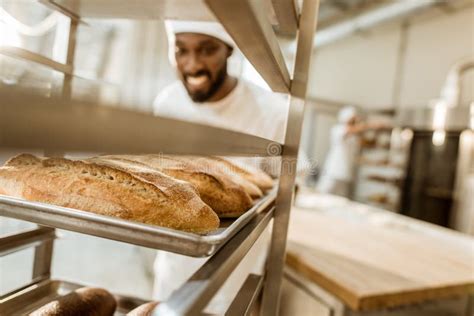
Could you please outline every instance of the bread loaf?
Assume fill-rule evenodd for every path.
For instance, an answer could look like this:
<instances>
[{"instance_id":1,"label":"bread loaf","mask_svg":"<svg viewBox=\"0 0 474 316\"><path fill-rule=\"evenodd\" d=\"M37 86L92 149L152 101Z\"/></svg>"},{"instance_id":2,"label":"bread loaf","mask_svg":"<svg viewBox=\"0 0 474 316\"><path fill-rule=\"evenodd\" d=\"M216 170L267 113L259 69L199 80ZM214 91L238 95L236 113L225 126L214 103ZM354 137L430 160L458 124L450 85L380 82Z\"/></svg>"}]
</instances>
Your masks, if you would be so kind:
<instances>
[{"instance_id":1,"label":"bread loaf","mask_svg":"<svg viewBox=\"0 0 474 316\"><path fill-rule=\"evenodd\" d=\"M191 184L174 179L153 169L148 168L133 172L95 163L91 161L73 161L62 158L39 158L25 153L9 160L0 170L0 193L33 201L43 202L87 211L103 215L113 216L134 221L197 233L205 233L215 230L219 225L219 220L216 214L200 198L196 190Z\"/></svg>"},{"instance_id":2,"label":"bread loaf","mask_svg":"<svg viewBox=\"0 0 474 316\"><path fill-rule=\"evenodd\" d=\"M219 217L234 217L239 216L249 209L253 203L251 197L246 192L242 186L213 165L209 166L209 159L206 164L202 164L203 160L181 157L160 155L117 155L115 156L103 156L96 158L116 164L127 163L142 165L164 173L172 177L189 182L196 186L203 201L211 207L216 212Z\"/></svg>"},{"instance_id":3,"label":"bread loaf","mask_svg":"<svg viewBox=\"0 0 474 316\"><path fill-rule=\"evenodd\" d=\"M273 179L267 174L263 171L257 168L255 168L249 165L243 165L236 161L227 159L223 157L212 156L208 157L208 158L218 162L233 172L239 175L248 181L256 185L260 190L264 192L272 188L274 184Z\"/></svg>"},{"instance_id":4,"label":"bread loaf","mask_svg":"<svg viewBox=\"0 0 474 316\"><path fill-rule=\"evenodd\" d=\"M225 164L218 160L214 159L210 157L190 156L173 156L173 158L185 161L188 163L219 177L224 177L238 185L239 185L249 194L251 198L256 199L262 197L263 193L261 189L256 185L234 170L236 168L229 168L229 165Z\"/></svg>"},{"instance_id":5,"label":"bread loaf","mask_svg":"<svg viewBox=\"0 0 474 316\"><path fill-rule=\"evenodd\" d=\"M29 314L31 316L73 316L77 315L100 316L111 316L114 314L116 307L116 302L113 296L106 290L99 288L84 287L59 298L43 306Z\"/></svg>"},{"instance_id":6,"label":"bread loaf","mask_svg":"<svg viewBox=\"0 0 474 316\"><path fill-rule=\"evenodd\" d=\"M152 313L154 309L159 303L160 302L148 302L150 303L143 304L134 309L127 314L127 316L152 316Z\"/></svg>"}]
</instances>

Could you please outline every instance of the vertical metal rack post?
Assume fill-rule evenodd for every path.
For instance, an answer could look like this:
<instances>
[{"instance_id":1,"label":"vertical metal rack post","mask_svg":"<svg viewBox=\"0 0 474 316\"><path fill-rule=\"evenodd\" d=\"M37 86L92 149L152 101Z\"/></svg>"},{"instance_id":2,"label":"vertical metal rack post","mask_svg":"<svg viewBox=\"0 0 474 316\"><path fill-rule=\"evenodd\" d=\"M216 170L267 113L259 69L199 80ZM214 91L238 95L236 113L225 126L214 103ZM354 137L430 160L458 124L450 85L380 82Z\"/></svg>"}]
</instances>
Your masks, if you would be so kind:
<instances>
[{"instance_id":1,"label":"vertical metal rack post","mask_svg":"<svg viewBox=\"0 0 474 316\"><path fill-rule=\"evenodd\" d=\"M0 46L0 54L37 63L56 71L61 75L60 86L55 88L53 92L65 100L71 99L75 51L78 20L65 16L61 16L60 28L63 35L57 37L54 44L57 48L60 55L50 59L38 54L16 47ZM34 246L33 264L31 282L0 297L0 302L8 296L11 296L34 284L38 284L51 277L51 269L53 254L54 239L56 239L55 228L38 225L37 228L23 231L7 235L0 238L0 257ZM52 150L45 150L44 155L48 157L63 157L64 153L60 151Z\"/></svg>"},{"instance_id":2,"label":"vertical metal rack post","mask_svg":"<svg viewBox=\"0 0 474 316\"><path fill-rule=\"evenodd\" d=\"M262 315L277 315L279 308L279 297L285 261L286 241L295 180L297 159L301 133L310 65L314 35L316 28L319 5L319 0L305 0L303 5L299 22L299 28L293 78L291 82L289 112L285 140L283 148L281 169L272 234L272 242L267 265L267 277L265 282L262 309Z\"/></svg>"},{"instance_id":3,"label":"vertical metal rack post","mask_svg":"<svg viewBox=\"0 0 474 316\"><path fill-rule=\"evenodd\" d=\"M231 315L249 315L259 296L263 297L262 307L260 311L261 315L278 315L279 296L285 258L287 232L296 173L296 167L305 103L307 86L319 5L319 0L304 0L300 10L294 0L272 0L271 3L278 25L272 26L263 5L264 1L240 0L205 0L192 2L181 0L158 0L150 2L132 2L124 0L39 0L45 5L69 17L67 44L62 65L55 61L48 61L43 57L31 59L53 68L66 70L62 88L62 99L64 103L71 98L71 88L76 31L81 19L86 17L103 18L164 18L181 13L185 15L183 19L197 16L201 19L217 19L235 41L242 52L266 81L273 91L289 94L289 109L284 144L273 143L281 150L282 161L280 177L275 202L252 218L237 232L181 287L172 294L171 298L157 307L153 315L200 315L208 303L251 248L257 239L273 219L272 240L264 276L248 275L226 314ZM174 153L231 155L235 153L269 155L265 150L271 141L243 134L223 131L213 135L214 130L185 123L182 127L192 131L187 135L196 135L193 141L182 139L157 139L157 144L140 147L129 137L109 145L110 151L151 152L160 146ZM0 239L0 255L29 246L36 246L33 283L50 278L50 273L54 228L41 227L35 230ZM275 29L281 34L295 37L297 45L293 74L288 70L275 33ZM48 143L47 155L59 155L70 147L68 141L69 134L65 134ZM98 148L96 140L85 134L80 141L76 139L77 150L92 151ZM106 143L116 135L112 132L89 125L98 132L94 136ZM40 137L27 137L19 131L18 136L24 146L38 146ZM65 118L72 112L66 107L56 107L52 104L51 110L55 109L58 118ZM130 115L130 122L145 122L151 126L153 121L144 117ZM111 115L106 123L113 121L111 117L123 118L124 113L119 110L109 109ZM92 233L93 228L81 232L118 240L117 235ZM39 220L29 213L21 218L44 223L49 220L43 218ZM206 138L212 134L216 144L205 145ZM37 118L45 126L54 120L47 118ZM100 112L94 107L86 107L92 116ZM10 108L0 105L0 109L11 115ZM67 128L80 130L80 126L71 123ZM176 133L171 133L168 138L179 137ZM171 124L164 122L160 128L165 128ZM7 144L14 144L12 140L2 140ZM139 5L154 7L147 10ZM51 221L51 226L60 223ZM62 228L73 227L63 224ZM12 130L18 127L8 125ZM0 309L2 300L6 297L0 297ZM22 111L29 112L26 107Z\"/></svg>"}]
</instances>

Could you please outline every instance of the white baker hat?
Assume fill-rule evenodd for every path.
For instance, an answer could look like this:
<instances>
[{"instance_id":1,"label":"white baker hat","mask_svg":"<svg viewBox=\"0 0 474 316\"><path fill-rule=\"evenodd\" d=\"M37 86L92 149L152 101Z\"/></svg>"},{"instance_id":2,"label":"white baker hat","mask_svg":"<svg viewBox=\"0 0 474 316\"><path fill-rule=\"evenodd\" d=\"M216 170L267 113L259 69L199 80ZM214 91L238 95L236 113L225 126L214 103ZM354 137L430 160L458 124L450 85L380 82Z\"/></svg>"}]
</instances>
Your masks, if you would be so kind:
<instances>
[{"instance_id":1,"label":"white baker hat","mask_svg":"<svg viewBox=\"0 0 474 316\"><path fill-rule=\"evenodd\" d=\"M236 44L220 23L215 22L199 21L165 20L165 27L168 40L169 54L169 58L173 65L175 62L174 54L175 48L175 34L184 33L193 33L202 34L214 37L220 40L228 45L233 48L236 48Z\"/></svg>"},{"instance_id":2,"label":"white baker hat","mask_svg":"<svg viewBox=\"0 0 474 316\"><path fill-rule=\"evenodd\" d=\"M338 114L338 119L339 123L347 123L353 118L357 116L357 111L355 107L351 106L346 106L340 110Z\"/></svg>"}]
</instances>

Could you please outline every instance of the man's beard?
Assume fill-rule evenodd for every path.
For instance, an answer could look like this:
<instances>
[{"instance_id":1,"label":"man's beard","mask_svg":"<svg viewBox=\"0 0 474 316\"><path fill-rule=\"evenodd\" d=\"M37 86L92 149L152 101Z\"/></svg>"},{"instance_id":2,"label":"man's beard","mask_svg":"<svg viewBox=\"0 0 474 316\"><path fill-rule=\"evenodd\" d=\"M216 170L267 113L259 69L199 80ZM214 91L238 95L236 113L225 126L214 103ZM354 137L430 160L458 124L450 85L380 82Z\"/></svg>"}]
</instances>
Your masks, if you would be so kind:
<instances>
[{"instance_id":1,"label":"man's beard","mask_svg":"<svg viewBox=\"0 0 474 316\"><path fill-rule=\"evenodd\" d=\"M202 92L190 92L185 83L185 87L190 97L194 102L201 103L205 102L209 99L220 89L224 82L226 78L227 74L227 68L225 64L217 74L216 80L212 83L208 91ZM211 78L211 74L206 71L202 71L195 74L196 76L201 75L205 75ZM184 79L186 81L186 75Z\"/></svg>"}]
</instances>

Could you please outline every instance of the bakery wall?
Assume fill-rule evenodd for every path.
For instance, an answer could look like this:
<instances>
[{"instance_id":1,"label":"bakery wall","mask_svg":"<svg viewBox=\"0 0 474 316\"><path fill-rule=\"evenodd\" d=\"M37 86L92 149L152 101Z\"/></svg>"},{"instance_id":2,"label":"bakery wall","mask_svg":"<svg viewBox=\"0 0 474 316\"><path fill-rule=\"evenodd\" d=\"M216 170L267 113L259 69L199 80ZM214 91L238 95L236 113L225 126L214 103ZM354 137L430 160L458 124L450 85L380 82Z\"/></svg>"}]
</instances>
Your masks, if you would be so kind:
<instances>
[{"instance_id":1,"label":"bakery wall","mask_svg":"<svg viewBox=\"0 0 474 316\"><path fill-rule=\"evenodd\" d=\"M408 20L389 23L342 39L315 50L311 67L308 92L310 99L317 99L319 103L334 107L334 113L314 111L310 114L315 116L312 120L317 126L311 129L306 137L310 155L322 162L329 148L329 129L335 122L338 107L345 105L354 105L368 112L383 109L395 109L405 107L426 107L429 101L438 96L450 66L462 57L474 54L474 8L472 4L447 12L437 8L423 14L414 16ZM474 71L467 72L463 80L463 90L461 106L466 106L474 100Z\"/></svg>"},{"instance_id":2,"label":"bakery wall","mask_svg":"<svg viewBox=\"0 0 474 316\"><path fill-rule=\"evenodd\" d=\"M450 66L462 57L474 54L474 9L472 5L447 12L435 9L425 14L413 17L409 20L389 24L356 34L315 50L314 60L312 65L309 92L311 97L327 99L347 103L359 104L369 109L403 107L425 106L429 100L437 97ZM467 104L474 99L474 72L470 72L464 77L462 103Z\"/></svg>"}]
</instances>

